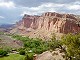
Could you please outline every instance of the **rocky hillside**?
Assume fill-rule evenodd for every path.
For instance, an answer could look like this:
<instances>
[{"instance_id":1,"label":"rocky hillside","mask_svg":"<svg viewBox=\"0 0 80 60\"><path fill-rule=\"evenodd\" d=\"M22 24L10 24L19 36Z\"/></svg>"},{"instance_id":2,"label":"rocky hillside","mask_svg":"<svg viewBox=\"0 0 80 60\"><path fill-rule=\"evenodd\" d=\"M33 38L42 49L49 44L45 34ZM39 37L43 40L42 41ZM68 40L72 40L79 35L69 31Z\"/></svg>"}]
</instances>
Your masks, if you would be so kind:
<instances>
[{"instance_id":1,"label":"rocky hillside","mask_svg":"<svg viewBox=\"0 0 80 60\"><path fill-rule=\"evenodd\" d=\"M40 37L48 39L46 38L49 37L50 37L51 33L55 33L59 35L61 34L74 33L79 33L80 31L80 17L76 15L70 14L63 14L52 12L47 12L45 13L44 13L40 16L33 16L25 14L22 19L21 21L20 19L20 21L16 23L16 29L15 27L12 31L11 29L11 33L14 33L26 35L33 37Z\"/></svg>"}]
</instances>

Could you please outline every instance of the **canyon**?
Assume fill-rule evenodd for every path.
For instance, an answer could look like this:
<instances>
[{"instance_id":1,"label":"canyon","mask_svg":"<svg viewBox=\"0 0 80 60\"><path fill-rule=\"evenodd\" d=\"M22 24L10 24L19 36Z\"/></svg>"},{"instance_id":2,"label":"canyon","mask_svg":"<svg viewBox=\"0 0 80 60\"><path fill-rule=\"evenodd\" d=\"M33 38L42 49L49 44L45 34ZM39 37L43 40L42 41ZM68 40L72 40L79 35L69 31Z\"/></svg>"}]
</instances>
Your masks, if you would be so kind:
<instances>
[{"instance_id":1,"label":"canyon","mask_svg":"<svg viewBox=\"0 0 80 60\"><path fill-rule=\"evenodd\" d=\"M43 14L39 16L35 15L29 15L25 14L22 19L22 21L21 19L18 23L17 21L16 24L15 28L13 28L10 32L10 33L14 33L23 35L33 37L37 37L41 38L46 39L50 38L53 33L57 35L55 36L60 36L64 34L72 33L75 34L80 32L80 16L79 16L72 14L64 14L53 12L45 12L47 13L43 13Z\"/></svg>"}]
</instances>

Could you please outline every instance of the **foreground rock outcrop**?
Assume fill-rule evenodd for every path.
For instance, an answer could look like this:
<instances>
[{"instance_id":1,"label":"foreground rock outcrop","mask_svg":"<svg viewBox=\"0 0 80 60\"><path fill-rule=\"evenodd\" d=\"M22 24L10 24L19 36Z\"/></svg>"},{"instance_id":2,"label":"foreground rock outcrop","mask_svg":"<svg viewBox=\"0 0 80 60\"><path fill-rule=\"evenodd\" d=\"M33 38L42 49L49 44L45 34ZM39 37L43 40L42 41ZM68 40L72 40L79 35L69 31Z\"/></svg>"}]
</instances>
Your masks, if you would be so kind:
<instances>
[{"instance_id":1,"label":"foreground rock outcrop","mask_svg":"<svg viewBox=\"0 0 80 60\"><path fill-rule=\"evenodd\" d=\"M58 48L57 50L50 52L51 51L46 51L41 54L37 55L36 56L34 60L65 60L65 56L64 52L61 53Z\"/></svg>"},{"instance_id":2,"label":"foreground rock outcrop","mask_svg":"<svg viewBox=\"0 0 80 60\"><path fill-rule=\"evenodd\" d=\"M46 12L48 13L44 13L40 16L33 16L25 14L21 21L17 22L16 24L16 28L11 31L11 33L17 33L30 36L33 37L40 37L48 39L46 38L49 37L50 37L51 33L57 33L58 35L62 34L73 33L79 33L80 31L80 17L75 16L77 15L69 14L61 14L53 12Z\"/></svg>"}]
</instances>

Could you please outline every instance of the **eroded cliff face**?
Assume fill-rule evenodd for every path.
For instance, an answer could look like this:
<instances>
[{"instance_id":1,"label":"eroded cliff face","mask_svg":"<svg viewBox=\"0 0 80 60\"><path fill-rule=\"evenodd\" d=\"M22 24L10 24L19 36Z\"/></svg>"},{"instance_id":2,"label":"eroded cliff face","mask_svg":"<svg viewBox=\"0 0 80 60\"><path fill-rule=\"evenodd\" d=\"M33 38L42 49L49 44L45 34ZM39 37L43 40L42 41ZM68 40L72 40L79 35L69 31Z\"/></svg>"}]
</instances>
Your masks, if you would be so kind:
<instances>
[{"instance_id":1,"label":"eroded cliff face","mask_svg":"<svg viewBox=\"0 0 80 60\"><path fill-rule=\"evenodd\" d=\"M30 36L34 36L35 37L36 36L41 37L39 36L46 37L44 36L48 37L51 33L65 33L63 34L72 33L79 33L80 32L80 28L79 23L79 21L80 23L79 18L74 17L77 15L69 14L61 14L53 12L54 13L50 12L46 12L48 13L44 13L40 16L33 16L27 15L25 14L21 21L17 22L17 31L19 32L20 30L20 33L25 34Z\"/></svg>"}]
</instances>

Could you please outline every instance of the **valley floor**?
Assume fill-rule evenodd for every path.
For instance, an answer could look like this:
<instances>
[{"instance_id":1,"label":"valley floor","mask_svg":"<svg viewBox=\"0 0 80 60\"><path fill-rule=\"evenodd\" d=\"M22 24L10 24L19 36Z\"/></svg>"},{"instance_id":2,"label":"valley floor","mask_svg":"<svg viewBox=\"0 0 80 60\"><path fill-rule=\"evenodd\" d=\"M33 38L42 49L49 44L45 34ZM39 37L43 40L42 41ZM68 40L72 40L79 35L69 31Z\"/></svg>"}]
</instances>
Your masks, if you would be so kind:
<instances>
[{"instance_id":1,"label":"valley floor","mask_svg":"<svg viewBox=\"0 0 80 60\"><path fill-rule=\"evenodd\" d=\"M15 40L9 36L5 35L0 35L0 40L1 38L0 43L0 47L4 47L17 48L21 48L23 45L21 41L17 40Z\"/></svg>"},{"instance_id":2,"label":"valley floor","mask_svg":"<svg viewBox=\"0 0 80 60\"><path fill-rule=\"evenodd\" d=\"M18 54L9 54L9 56L1 57L0 56L0 60L24 60L25 56Z\"/></svg>"}]
</instances>

